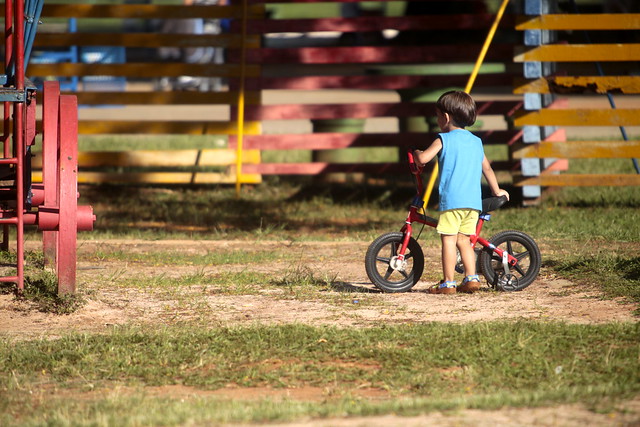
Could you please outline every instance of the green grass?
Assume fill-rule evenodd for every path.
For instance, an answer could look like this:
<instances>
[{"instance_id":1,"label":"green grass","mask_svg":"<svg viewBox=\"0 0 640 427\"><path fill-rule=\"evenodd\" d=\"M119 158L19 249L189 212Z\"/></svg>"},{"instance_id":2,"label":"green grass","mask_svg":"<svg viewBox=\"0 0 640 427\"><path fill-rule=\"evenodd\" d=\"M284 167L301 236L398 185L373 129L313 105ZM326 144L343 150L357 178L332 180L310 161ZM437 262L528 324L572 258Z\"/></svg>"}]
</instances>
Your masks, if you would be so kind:
<instances>
[{"instance_id":1,"label":"green grass","mask_svg":"<svg viewBox=\"0 0 640 427\"><path fill-rule=\"evenodd\" d=\"M493 409L508 406L534 406L578 402L597 403L626 398L640 391L638 327L631 324L581 325L529 322L485 322L462 325L425 324L356 329L294 325L221 328L115 328L111 333L98 335L74 334L57 339L20 342L3 341L0 345L0 420L3 425L37 425L45 421L54 425L89 425L111 419L122 425L179 425L189 422L204 423L288 421L305 417L372 415L393 412L402 416L438 410L473 408ZM154 396L144 392L144 387L187 386L194 393L228 386L291 389L311 387L327 390L323 402L301 402L291 399L277 406L264 399L231 403L228 399L208 397L172 398L171 392ZM382 390L389 398L376 401L358 398L358 388ZM129 387L132 392L117 393L120 387Z\"/></svg>"},{"instance_id":2,"label":"green grass","mask_svg":"<svg viewBox=\"0 0 640 427\"><path fill-rule=\"evenodd\" d=\"M85 301L82 294L58 294L58 281L56 276L52 271L45 269L44 262L44 257L42 252L35 252L27 251L25 254L24 287L22 294L16 296L17 299L30 302L38 310L42 312L64 315L72 313L84 305ZM7 266L15 272L16 254L12 252L0 251L0 265ZM11 283L4 283L0 285L0 293L15 293L15 285Z\"/></svg>"},{"instance_id":3,"label":"green grass","mask_svg":"<svg viewBox=\"0 0 640 427\"><path fill-rule=\"evenodd\" d=\"M81 259L88 261L98 262L107 261L111 262L116 261L152 265L166 265L171 264L193 266L204 266L232 264L243 264L247 263L256 264L285 260L290 257L285 250L256 251L246 250L234 250L219 252L209 252L202 254L196 254L173 251L159 251L135 253L130 251L115 249L104 250L99 248L96 252L81 255Z\"/></svg>"}]
</instances>

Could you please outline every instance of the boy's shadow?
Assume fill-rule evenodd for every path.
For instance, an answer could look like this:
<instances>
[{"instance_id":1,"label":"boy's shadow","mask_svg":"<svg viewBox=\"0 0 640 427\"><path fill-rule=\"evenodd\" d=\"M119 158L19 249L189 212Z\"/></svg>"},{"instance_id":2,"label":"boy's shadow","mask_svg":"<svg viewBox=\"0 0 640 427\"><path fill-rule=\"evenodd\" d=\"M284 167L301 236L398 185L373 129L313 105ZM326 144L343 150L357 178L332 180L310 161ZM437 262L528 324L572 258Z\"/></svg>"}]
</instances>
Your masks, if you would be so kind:
<instances>
[{"instance_id":1,"label":"boy's shadow","mask_svg":"<svg viewBox=\"0 0 640 427\"><path fill-rule=\"evenodd\" d=\"M353 283L338 281L331 283L331 288L335 291L339 292L352 293L382 293L382 291L376 288L371 284L366 282L359 282ZM368 288L366 285L373 286Z\"/></svg>"}]
</instances>

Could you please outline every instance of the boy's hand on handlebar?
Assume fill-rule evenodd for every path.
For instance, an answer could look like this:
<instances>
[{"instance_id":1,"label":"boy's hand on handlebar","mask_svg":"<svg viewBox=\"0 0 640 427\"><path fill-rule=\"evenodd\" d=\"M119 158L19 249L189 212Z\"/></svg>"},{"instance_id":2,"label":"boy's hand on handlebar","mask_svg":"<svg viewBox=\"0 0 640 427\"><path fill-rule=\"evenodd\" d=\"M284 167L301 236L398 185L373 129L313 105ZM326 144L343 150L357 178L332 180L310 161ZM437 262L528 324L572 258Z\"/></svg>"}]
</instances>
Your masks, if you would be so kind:
<instances>
[{"instance_id":1,"label":"boy's hand on handlebar","mask_svg":"<svg viewBox=\"0 0 640 427\"><path fill-rule=\"evenodd\" d=\"M499 197L504 196L508 199L506 200L510 200L510 198L509 193L505 190L500 188L499 190L494 193L494 196Z\"/></svg>"},{"instance_id":2,"label":"boy's hand on handlebar","mask_svg":"<svg viewBox=\"0 0 640 427\"><path fill-rule=\"evenodd\" d=\"M422 152L421 150L416 150L418 149L414 150L413 155L414 161L417 167L421 169L426 165L420 161L419 157Z\"/></svg>"}]
</instances>

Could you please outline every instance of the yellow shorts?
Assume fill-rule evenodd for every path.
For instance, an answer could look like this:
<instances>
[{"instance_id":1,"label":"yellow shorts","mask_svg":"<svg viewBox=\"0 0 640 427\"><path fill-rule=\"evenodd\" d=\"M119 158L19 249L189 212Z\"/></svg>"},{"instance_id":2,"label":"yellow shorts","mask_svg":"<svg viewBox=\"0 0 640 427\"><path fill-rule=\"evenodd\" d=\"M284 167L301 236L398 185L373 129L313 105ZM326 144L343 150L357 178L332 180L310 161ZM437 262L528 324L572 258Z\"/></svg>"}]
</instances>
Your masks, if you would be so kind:
<instances>
[{"instance_id":1,"label":"yellow shorts","mask_svg":"<svg viewBox=\"0 0 640 427\"><path fill-rule=\"evenodd\" d=\"M443 211L440 215L437 227L437 232L441 234L450 235L456 235L459 233L467 235L471 235L475 234L479 215L479 211L472 209L452 209L454 210Z\"/></svg>"}]
</instances>

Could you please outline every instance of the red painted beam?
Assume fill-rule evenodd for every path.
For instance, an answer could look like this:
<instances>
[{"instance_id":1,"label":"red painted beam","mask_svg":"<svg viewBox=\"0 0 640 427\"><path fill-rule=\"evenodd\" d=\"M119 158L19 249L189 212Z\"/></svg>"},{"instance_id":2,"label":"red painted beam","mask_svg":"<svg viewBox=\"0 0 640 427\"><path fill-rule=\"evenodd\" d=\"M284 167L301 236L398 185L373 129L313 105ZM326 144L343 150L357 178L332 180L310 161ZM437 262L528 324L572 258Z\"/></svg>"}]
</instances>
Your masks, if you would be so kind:
<instances>
[{"instance_id":1,"label":"red painted beam","mask_svg":"<svg viewBox=\"0 0 640 427\"><path fill-rule=\"evenodd\" d=\"M349 18L290 19L274 20L252 20L247 29L248 34L259 34L293 32L303 33L324 31L343 32L374 32L383 29L394 29L400 31L469 30L477 30L488 29L493 23L495 16L491 14L458 14L454 15L447 15L446 20L437 15L392 17L376 16L368 16ZM511 15L504 17L500 23L501 27L512 28L515 24L515 18ZM240 21L232 21L232 30L239 30L241 25Z\"/></svg>"},{"instance_id":2,"label":"red painted beam","mask_svg":"<svg viewBox=\"0 0 640 427\"><path fill-rule=\"evenodd\" d=\"M462 45L407 46L399 47L395 46L375 47L368 46L358 47L318 47L278 49L274 48L250 49L246 51L246 59L249 64L350 64L377 63L393 63L398 64L444 62L471 62L476 58L481 48L478 44L464 44ZM486 60L512 60L514 44L494 44L487 53ZM241 52L230 49L228 59L229 64L239 63Z\"/></svg>"},{"instance_id":3,"label":"red painted beam","mask_svg":"<svg viewBox=\"0 0 640 427\"><path fill-rule=\"evenodd\" d=\"M435 116L435 103L356 103L352 104L293 104L271 105L250 105L245 108L245 119L254 121L259 120L321 119L352 118L389 117L402 117ZM478 115L511 115L521 107L522 101L488 101L477 103Z\"/></svg>"},{"instance_id":4,"label":"red painted beam","mask_svg":"<svg viewBox=\"0 0 640 427\"><path fill-rule=\"evenodd\" d=\"M437 137L437 133L316 133L314 134L282 134L260 135L245 135L243 142L243 148L248 149L281 150L304 149L337 149L355 147L423 147L427 145ZM473 132L482 139L485 145L511 145L520 140L523 131L504 130L498 131L491 130L485 131ZM236 136L229 135L229 148L236 148Z\"/></svg>"},{"instance_id":5,"label":"red painted beam","mask_svg":"<svg viewBox=\"0 0 640 427\"><path fill-rule=\"evenodd\" d=\"M251 174L274 175L316 175L330 173L358 173L381 174L400 174L405 173L409 174L406 164L400 163L264 163L252 165L243 165L243 173ZM493 162L492 167L497 170L501 170L512 167L513 162ZM426 168L424 173L430 173L429 168Z\"/></svg>"},{"instance_id":6,"label":"red painted beam","mask_svg":"<svg viewBox=\"0 0 640 427\"><path fill-rule=\"evenodd\" d=\"M248 78L245 83L245 89L249 90L272 89L294 89L303 90L326 89L371 89L386 90L432 88L439 88L451 86L465 86L469 77L465 74L420 76L400 75L374 75L346 76L317 76ZM475 87L484 86L510 86L517 75L509 73L502 73L498 74L481 74L476 78Z\"/></svg>"}]
</instances>

